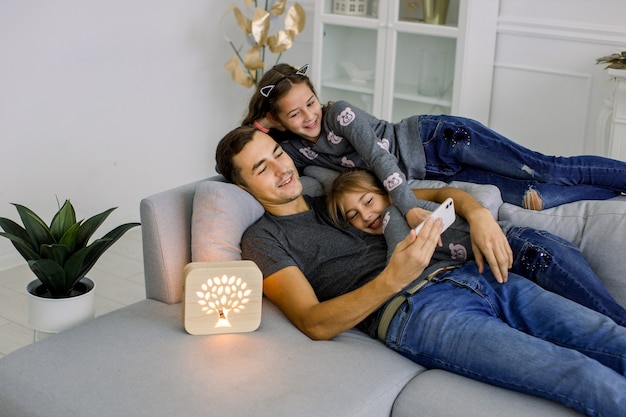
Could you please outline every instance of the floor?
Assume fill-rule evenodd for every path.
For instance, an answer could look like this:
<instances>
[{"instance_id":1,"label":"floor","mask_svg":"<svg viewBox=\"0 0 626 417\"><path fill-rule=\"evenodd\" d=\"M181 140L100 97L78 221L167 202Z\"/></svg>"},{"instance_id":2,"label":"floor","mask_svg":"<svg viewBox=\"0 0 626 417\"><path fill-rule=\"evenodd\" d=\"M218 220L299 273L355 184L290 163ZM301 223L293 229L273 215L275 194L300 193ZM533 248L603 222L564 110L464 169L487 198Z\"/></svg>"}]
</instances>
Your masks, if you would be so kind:
<instances>
[{"instance_id":1,"label":"floor","mask_svg":"<svg viewBox=\"0 0 626 417\"><path fill-rule=\"evenodd\" d=\"M145 298L145 292L140 228L136 227L129 231L106 252L102 256L88 275L96 284L96 317ZM28 326L27 297L25 291L26 285L35 278L25 263L16 267L0 271L0 358L15 350L34 342L34 331ZM37 338L44 337L38 333Z\"/></svg>"}]
</instances>

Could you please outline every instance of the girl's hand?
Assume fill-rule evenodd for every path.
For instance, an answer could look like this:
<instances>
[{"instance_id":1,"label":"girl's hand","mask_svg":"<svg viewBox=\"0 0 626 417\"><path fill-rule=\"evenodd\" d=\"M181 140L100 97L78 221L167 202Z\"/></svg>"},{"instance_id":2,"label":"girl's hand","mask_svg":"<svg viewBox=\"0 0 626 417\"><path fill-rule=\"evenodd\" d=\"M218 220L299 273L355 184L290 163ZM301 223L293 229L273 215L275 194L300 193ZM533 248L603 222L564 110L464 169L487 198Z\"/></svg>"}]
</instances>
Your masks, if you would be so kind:
<instances>
[{"instance_id":1,"label":"girl's hand","mask_svg":"<svg viewBox=\"0 0 626 417\"><path fill-rule=\"evenodd\" d=\"M264 118L257 119L256 122L257 123L263 127L267 129L274 129L282 131L286 131L285 127L277 120L275 118L271 117L262 117Z\"/></svg>"},{"instance_id":2,"label":"girl's hand","mask_svg":"<svg viewBox=\"0 0 626 417\"><path fill-rule=\"evenodd\" d=\"M432 212L418 207L414 207L406 213L405 217L409 226L413 228L417 227L423 221L430 216Z\"/></svg>"},{"instance_id":3,"label":"girl's hand","mask_svg":"<svg viewBox=\"0 0 626 417\"><path fill-rule=\"evenodd\" d=\"M416 227L424 221L431 216L432 212L428 210L419 207L415 207L408 212L407 211L406 218L407 222L412 229ZM442 241L440 237L438 239L438 246L442 248ZM412 221L416 221L415 225Z\"/></svg>"}]
</instances>

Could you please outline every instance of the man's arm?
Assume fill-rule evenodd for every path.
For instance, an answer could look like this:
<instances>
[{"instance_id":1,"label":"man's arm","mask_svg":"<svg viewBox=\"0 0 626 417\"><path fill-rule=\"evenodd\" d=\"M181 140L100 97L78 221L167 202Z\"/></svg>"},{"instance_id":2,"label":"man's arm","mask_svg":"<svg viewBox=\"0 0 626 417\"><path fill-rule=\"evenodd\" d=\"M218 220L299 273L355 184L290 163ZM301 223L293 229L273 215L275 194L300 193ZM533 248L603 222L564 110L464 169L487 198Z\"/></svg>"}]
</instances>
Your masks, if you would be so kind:
<instances>
[{"instance_id":1,"label":"man's arm","mask_svg":"<svg viewBox=\"0 0 626 417\"><path fill-rule=\"evenodd\" d=\"M388 265L378 276L360 288L327 301L321 302L317 299L313 289L299 268L293 266L285 268L264 279L263 288L265 295L278 306L294 325L309 337L316 340L328 340L345 331L354 327L372 313L391 297L400 291L422 273L428 264L434 252L442 228L441 220L429 220L418 235L413 231L401 242L397 246Z\"/></svg>"},{"instance_id":2,"label":"man's arm","mask_svg":"<svg viewBox=\"0 0 626 417\"><path fill-rule=\"evenodd\" d=\"M475 259L479 267L479 272L483 272L485 259L499 282L507 282L508 270L512 267L513 255L510 246L498 223L494 220L490 212L469 194L457 188L451 187L429 189L413 189L414 193L418 199L428 200L440 203L450 196L454 200L456 212L470 224L470 233Z\"/></svg>"}]
</instances>

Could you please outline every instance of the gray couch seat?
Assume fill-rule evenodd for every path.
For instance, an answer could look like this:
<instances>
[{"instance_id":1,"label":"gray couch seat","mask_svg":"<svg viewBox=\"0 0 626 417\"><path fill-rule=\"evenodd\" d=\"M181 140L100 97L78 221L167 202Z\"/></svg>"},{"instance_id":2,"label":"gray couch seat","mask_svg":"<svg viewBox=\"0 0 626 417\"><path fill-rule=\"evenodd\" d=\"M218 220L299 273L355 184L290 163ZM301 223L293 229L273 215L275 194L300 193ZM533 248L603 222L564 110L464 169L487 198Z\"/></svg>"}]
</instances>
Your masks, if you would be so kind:
<instances>
[{"instance_id":1,"label":"gray couch seat","mask_svg":"<svg viewBox=\"0 0 626 417\"><path fill-rule=\"evenodd\" d=\"M390 351L378 342L357 331L349 331L328 342L313 342L296 329L271 302L264 300L261 327L253 333L206 336L189 336L182 328L182 305L144 300L21 349L0 360L0 417L167 416L210 416L231 415L248 416L357 416L388 415L397 396L409 381L426 369Z\"/></svg>"}]
</instances>

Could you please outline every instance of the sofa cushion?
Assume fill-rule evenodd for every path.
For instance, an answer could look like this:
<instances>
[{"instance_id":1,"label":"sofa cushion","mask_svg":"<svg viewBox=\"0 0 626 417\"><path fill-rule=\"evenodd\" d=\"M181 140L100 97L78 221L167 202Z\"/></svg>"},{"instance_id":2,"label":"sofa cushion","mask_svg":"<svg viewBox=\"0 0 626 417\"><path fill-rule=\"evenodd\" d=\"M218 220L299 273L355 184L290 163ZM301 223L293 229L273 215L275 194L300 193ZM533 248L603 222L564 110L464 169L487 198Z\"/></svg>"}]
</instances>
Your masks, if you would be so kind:
<instances>
[{"instance_id":1,"label":"sofa cushion","mask_svg":"<svg viewBox=\"0 0 626 417\"><path fill-rule=\"evenodd\" d=\"M392 417L413 417L417 416L440 417L456 416L471 417L496 416L501 417L582 417L581 414L569 408L548 400L504 389L473 380L442 370L429 370L420 374L407 384L396 400L393 409Z\"/></svg>"},{"instance_id":2,"label":"sofa cushion","mask_svg":"<svg viewBox=\"0 0 626 417\"><path fill-rule=\"evenodd\" d=\"M518 226L525 226L548 231L572 242L578 246L587 259L590 265L611 293L621 305L626 306L626 281L624 277L623 265L626 258L626 246L623 242L626 225L626 202L620 199L603 201L582 201L566 204L539 212L523 209L517 206L509 204L503 204L499 211L500 220L507 220Z\"/></svg>"},{"instance_id":3,"label":"sofa cushion","mask_svg":"<svg viewBox=\"0 0 626 417\"><path fill-rule=\"evenodd\" d=\"M239 187L229 183L214 181L206 181L199 184L194 197L191 230L191 249L193 262L228 261L241 259L241 252L240 241L244 231L253 223L262 216L264 210L261 204L247 192Z\"/></svg>"},{"instance_id":4,"label":"sofa cushion","mask_svg":"<svg viewBox=\"0 0 626 417\"><path fill-rule=\"evenodd\" d=\"M261 204L247 192L233 184L213 179L209 179L198 184L194 197L191 221L191 261L196 262L228 261L241 259L241 252L240 241L245 230L263 215L264 210ZM323 195L324 191L320 182L311 177L303 176L301 180L304 194L312 196Z\"/></svg>"}]
</instances>

